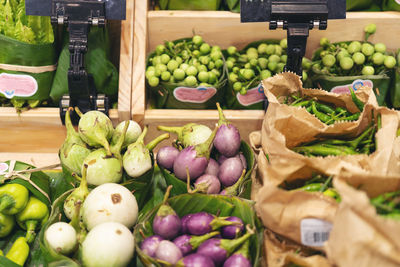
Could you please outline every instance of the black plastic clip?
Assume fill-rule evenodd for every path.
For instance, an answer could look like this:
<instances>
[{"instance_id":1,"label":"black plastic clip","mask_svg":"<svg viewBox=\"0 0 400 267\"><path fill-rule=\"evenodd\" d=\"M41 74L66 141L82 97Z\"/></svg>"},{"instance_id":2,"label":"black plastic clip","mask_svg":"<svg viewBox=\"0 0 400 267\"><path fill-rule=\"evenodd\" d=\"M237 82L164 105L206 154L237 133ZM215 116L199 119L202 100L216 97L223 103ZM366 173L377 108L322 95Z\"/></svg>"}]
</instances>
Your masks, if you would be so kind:
<instances>
[{"instance_id":1,"label":"black plastic clip","mask_svg":"<svg viewBox=\"0 0 400 267\"><path fill-rule=\"evenodd\" d=\"M68 81L69 95L64 95L61 99L59 104L60 110L60 116L64 125L65 114L69 107L78 107L84 113L91 110L97 110L103 112L108 115L109 109L108 98L104 95L98 95L92 76L85 70L84 56L88 48L88 36L91 25L95 26L104 27L106 22L105 17L105 2L94 0L52 0L52 11L51 22L68 26L69 34L70 67L68 70ZM71 114L72 123L76 125L79 121L79 117L75 114Z\"/></svg>"}]
</instances>

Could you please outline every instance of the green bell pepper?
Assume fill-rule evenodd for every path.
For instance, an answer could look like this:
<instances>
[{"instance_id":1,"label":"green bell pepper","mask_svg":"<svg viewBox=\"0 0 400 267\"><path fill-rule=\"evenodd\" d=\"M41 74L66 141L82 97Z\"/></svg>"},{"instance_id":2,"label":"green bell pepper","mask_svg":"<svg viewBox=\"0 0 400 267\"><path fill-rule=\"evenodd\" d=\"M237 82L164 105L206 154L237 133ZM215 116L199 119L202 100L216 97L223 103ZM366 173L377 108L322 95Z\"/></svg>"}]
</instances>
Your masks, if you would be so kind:
<instances>
[{"instance_id":1,"label":"green bell pepper","mask_svg":"<svg viewBox=\"0 0 400 267\"><path fill-rule=\"evenodd\" d=\"M5 214L12 215L17 213L23 210L28 202L29 196L29 191L23 185L17 184L7 184L0 187L0 212Z\"/></svg>"},{"instance_id":2,"label":"green bell pepper","mask_svg":"<svg viewBox=\"0 0 400 267\"><path fill-rule=\"evenodd\" d=\"M16 215L17 222L21 228L27 230L26 237L28 243L30 243L34 240L35 236L35 229L44 225L44 223L48 220L49 214L49 210L47 206L42 202L35 197L31 196L25 208L21 212Z\"/></svg>"},{"instance_id":3,"label":"green bell pepper","mask_svg":"<svg viewBox=\"0 0 400 267\"><path fill-rule=\"evenodd\" d=\"M15 222L13 216L0 213L0 238L2 238L8 235L12 230L14 226Z\"/></svg>"},{"instance_id":4,"label":"green bell pepper","mask_svg":"<svg viewBox=\"0 0 400 267\"><path fill-rule=\"evenodd\" d=\"M23 266L25 262L29 255L29 246L25 237L18 237L6 255L6 259L7 258L17 264Z\"/></svg>"}]
</instances>

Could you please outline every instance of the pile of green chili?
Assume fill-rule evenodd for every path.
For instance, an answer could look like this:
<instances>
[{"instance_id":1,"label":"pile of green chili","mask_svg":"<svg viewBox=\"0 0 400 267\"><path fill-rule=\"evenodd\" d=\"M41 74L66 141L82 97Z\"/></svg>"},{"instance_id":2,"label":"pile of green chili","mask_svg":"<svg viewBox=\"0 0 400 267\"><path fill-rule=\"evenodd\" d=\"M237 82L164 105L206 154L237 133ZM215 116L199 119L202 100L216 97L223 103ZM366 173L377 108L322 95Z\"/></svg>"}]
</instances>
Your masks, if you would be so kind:
<instances>
[{"instance_id":1,"label":"pile of green chili","mask_svg":"<svg viewBox=\"0 0 400 267\"><path fill-rule=\"evenodd\" d=\"M302 154L306 156L320 156L324 157L329 156L342 156L347 155L366 154L368 155L374 152L376 148L375 135L376 131L381 128L381 119L380 114L377 118L377 123L373 120L366 130L358 136L353 139L348 140L342 139L330 139L318 140L303 144L297 147L292 148L292 150L298 153Z\"/></svg>"},{"instance_id":2,"label":"pile of green chili","mask_svg":"<svg viewBox=\"0 0 400 267\"><path fill-rule=\"evenodd\" d=\"M400 189L399 191L391 192L382 194L370 200L371 204L375 207L378 214L384 217L393 219L398 220L400 220Z\"/></svg>"},{"instance_id":3,"label":"pile of green chili","mask_svg":"<svg viewBox=\"0 0 400 267\"><path fill-rule=\"evenodd\" d=\"M337 192L333 187L332 182L332 176L327 176L319 174L313 174L311 179L306 180L302 179L299 179L289 183L285 180L283 187L287 190L303 191L310 192L320 192L335 199L339 203L341 199L340 196Z\"/></svg>"},{"instance_id":4,"label":"pile of green chili","mask_svg":"<svg viewBox=\"0 0 400 267\"><path fill-rule=\"evenodd\" d=\"M351 87L350 89L352 100L359 110L359 112L353 113L342 107L333 107L332 105L324 103L308 97L302 97L294 95L289 96L285 99L285 103L291 106L301 107L306 108L307 111L312 114L316 117L322 122L328 125L333 124L338 121L353 121L358 120L362 111L364 108L364 103L359 99L357 97Z\"/></svg>"}]
</instances>

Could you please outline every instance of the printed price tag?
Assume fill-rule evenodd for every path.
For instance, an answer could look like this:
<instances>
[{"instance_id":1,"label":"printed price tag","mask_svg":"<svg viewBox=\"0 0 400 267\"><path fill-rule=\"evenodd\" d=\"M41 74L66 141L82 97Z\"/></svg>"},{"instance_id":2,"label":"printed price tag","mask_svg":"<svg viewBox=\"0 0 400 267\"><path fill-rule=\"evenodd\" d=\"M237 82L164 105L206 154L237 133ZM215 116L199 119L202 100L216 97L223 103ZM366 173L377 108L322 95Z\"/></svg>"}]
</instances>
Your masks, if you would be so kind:
<instances>
[{"instance_id":1,"label":"printed price tag","mask_svg":"<svg viewBox=\"0 0 400 267\"><path fill-rule=\"evenodd\" d=\"M4 174L8 169L9 167L7 163L2 162L1 164L0 162L0 175Z\"/></svg>"},{"instance_id":2,"label":"printed price tag","mask_svg":"<svg viewBox=\"0 0 400 267\"><path fill-rule=\"evenodd\" d=\"M262 84L261 84L257 87L253 88L249 90L246 91L248 92L244 95L239 94L238 92L236 96L240 104L244 106L248 106L264 101L266 97L264 93L264 90Z\"/></svg>"},{"instance_id":3,"label":"printed price tag","mask_svg":"<svg viewBox=\"0 0 400 267\"><path fill-rule=\"evenodd\" d=\"M180 102L199 103L204 103L208 101L210 99L217 93L217 89L216 89L212 87L206 87L200 86L196 88L182 87L178 87L174 89L173 94L177 100L182 101Z\"/></svg>"},{"instance_id":4,"label":"printed price tag","mask_svg":"<svg viewBox=\"0 0 400 267\"><path fill-rule=\"evenodd\" d=\"M331 92L339 94L350 94L350 90L349 87L352 87L353 90L356 91L361 87L363 86L367 86L373 88L373 82L370 80L361 80L359 79L354 81L352 82L354 83L345 85L337 86L331 89Z\"/></svg>"},{"instance_id":5,"label":"printed price tag","mask_svg":"<svg viewBox=\"0 0 400 267\"><path fill-rule=\"evenodd\" d=\"M15 96L24 97L28 97L34 95L38 89L38 85L36 80L32 76L15 74L1 73L0 76L0 91L5 97L10 99Z\"/></svg>"},{"instance_id":6,"label":"printed price tag","mask_svg":"<svg viewBox=\"0 0 400 267\"><path fill-rule=\"evenodd\" d=\"M301 244L308 246L319 247L323 246L324 242L328 240L330 232L332 228L332 223L323 220L311 218L307 218L302 220L300 225L301 235Z\"/></svg>"}]
</instances>

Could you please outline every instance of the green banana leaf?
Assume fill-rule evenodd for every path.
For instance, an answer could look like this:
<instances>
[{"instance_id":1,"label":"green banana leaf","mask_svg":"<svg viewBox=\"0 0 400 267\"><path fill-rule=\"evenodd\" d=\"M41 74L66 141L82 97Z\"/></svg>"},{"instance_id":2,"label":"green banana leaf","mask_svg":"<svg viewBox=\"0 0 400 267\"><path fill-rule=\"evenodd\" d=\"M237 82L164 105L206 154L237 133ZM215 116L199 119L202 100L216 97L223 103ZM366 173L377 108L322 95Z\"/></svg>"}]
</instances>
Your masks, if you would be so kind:
<instances>
[{"instance_id":1,"label":"green banana leaf","mask_svg":"<svg viewBox=\"0 0 400 267\"><path fill-rule=\"evenodd\" d=\"M65 179L63 171L58 169L56 170L50 170L44 171L45 174L49 176L50 181L50 185L51 199L52 203L60 196L67 191L72 189L74 188L72 184Z\"/></svg>"},{"instance_id":2,"label":"green banana leaf","mask_svg":"<svg viewBox=\"0 0 400 267\"><path fill-rule=\"evenodd\" d=\"M27 188L32 194L45 204L50 207L51 205L51 195L49 183L49 178L44 172L40 171L29 173L19 173L26 178L23 179L15 175L10 178L6 178L7 171L0 176L0 183L15 183L20 184ZM37 168L33 166L19 161L15 161L14 171L22 171ZM35 184L38 188L32 185L29 181L25 180L26 179L30 179L31 182ZM6 163L9 167L11 161L7 161L3 163ZM42 189L43 193L39 191Z\"/></svg>"},{"instance_id":3,"label":"green banana leaf","mask_svg":"<svg viewBox=\"0 0 400 267\"><path fill-rule=\"evenodd\" d=\"M88 39L88 50L85 56L85 67L88 73L92 75L98 93L102 93L111 97L111 101L116 100L118 89L118 72L115 66L110 62L110 49L108 33L106 29L107 28L91 27ZM63 95L68 93L68 80L67 75L70 64L70 53L68 49L68 35L65 33L64 45L59 57L57 69L51 88L50 97L57 103Z\"/></svg>"},{"instance_id":4,"label":"green banana leaf","mask_svg":"<svg viewBox=\"0 0 400 267\"><path fill-rule=\"evenodd\" d=\"M374 0L346 0L346 7L347 11L357 11L362 10L368 8L373 4Z\"/></svg>"},{"instance_id":5,"label":"green banana leaf","mask_svg":"<svg viewBox=\"0 0 400 267\"><path fill-rule=\"evenodd\" d=\"M208 212L215 215L219 213L219 216L236 216L242 219L245 224L257 229L256 234L254 234L250 239L250 251L253 266L261 266L261 251L263 240L263 228L253 209L254 202L236 197L229 197L217 195L193 194L184 194L168 199L168 203L180 217L192 213L196 213L202 211ZM140 244L145 238L154 234L152 228L152 222L161 204L160 204L140 218L139 221L134 230L134 234L136 245L136 252L144 266L161 266L159 263L145 254L140 249ZM143 237L141 233L145 234Z\"/></svg>"},{"instance_id":6,"label":"green banana leaf","mask_svg":"<svg viewBox=\"0 0 400 267\"><path fill-rule=\"evenodd\" d=\"M19 41L7 36L0 34L0 63L4 64L26 66L50 66L56 64L56 52L54 43L40 44L30 44ZM48 99L55 71L48 71L40 73L31 73L27 72L6 70L0 69L0 74L4 73L20 75L27 75L32 77L37 83L37 92L33 91L28 93L24 92L14 92L12 95L4 95L9 98L31 100L44 100ZM11 91L14 88L4 88ZM35 94L28 96L31 93Z\"/></svg>"},{"instance_id":7,"label":"green banana leaf","mask_svg":"<svg viewBox=\"0 0 400 267\"><path fill-rule=\"evenodd\" d=\"M400 11L400 2L397 0L382 0L382 10L385 11Z\"/></svg>"},{"instance_id":8,"label":"green banana leaf","mask_svg":"<svg viewBox=\"0 0 400 267\"><path fill-rule=\"evenodd\" d=\"M242 183L239 187L238 192L239 192L238 196L243 198L250 199L251 195L251 174L254 168L255 162L255 158L254 153L250 147L245 141L241 141L240 152L242 152L246 159L247 163L247 171L245 175L245 178ZM170 196L174 196L187 193L187 183L186 183L179 179L172 173L165 169L160 168L162 173L164 176L167 185L172 185Z\"/></svg>"},{"instance_id":9,"label":"green banana leaf","mask_svg":"<svg viewBox=\"0 0 400 267\"><path fill-rule=\"evenodd\" d=\"M225 4L228 8L229 10L233 12L240 13L240 0L224 0Z\"/></svg>"},{"instance_id":10,"label":"green banana leaf","mask_svg":"<svg viewBox=\"0 0 400 267\"><path fill-rule=\"evenodd\" d=\"M218 10L220 6L221 2L221 0L159 0L160 9L164 10L168 9L169 10Z\"/></svg>"},{"instance_id":11,"label":"green banana leaf","mask_svg":"<svg viewBox=\"0 0 400 267\"><path fill-rule=\"evenodd\" d=\"M400 67L398 67L395 72L394 78L392 84L390 92L391 99L391 103L392 107L397 109L400 108Z\"/></svg>"}]
</instances>

